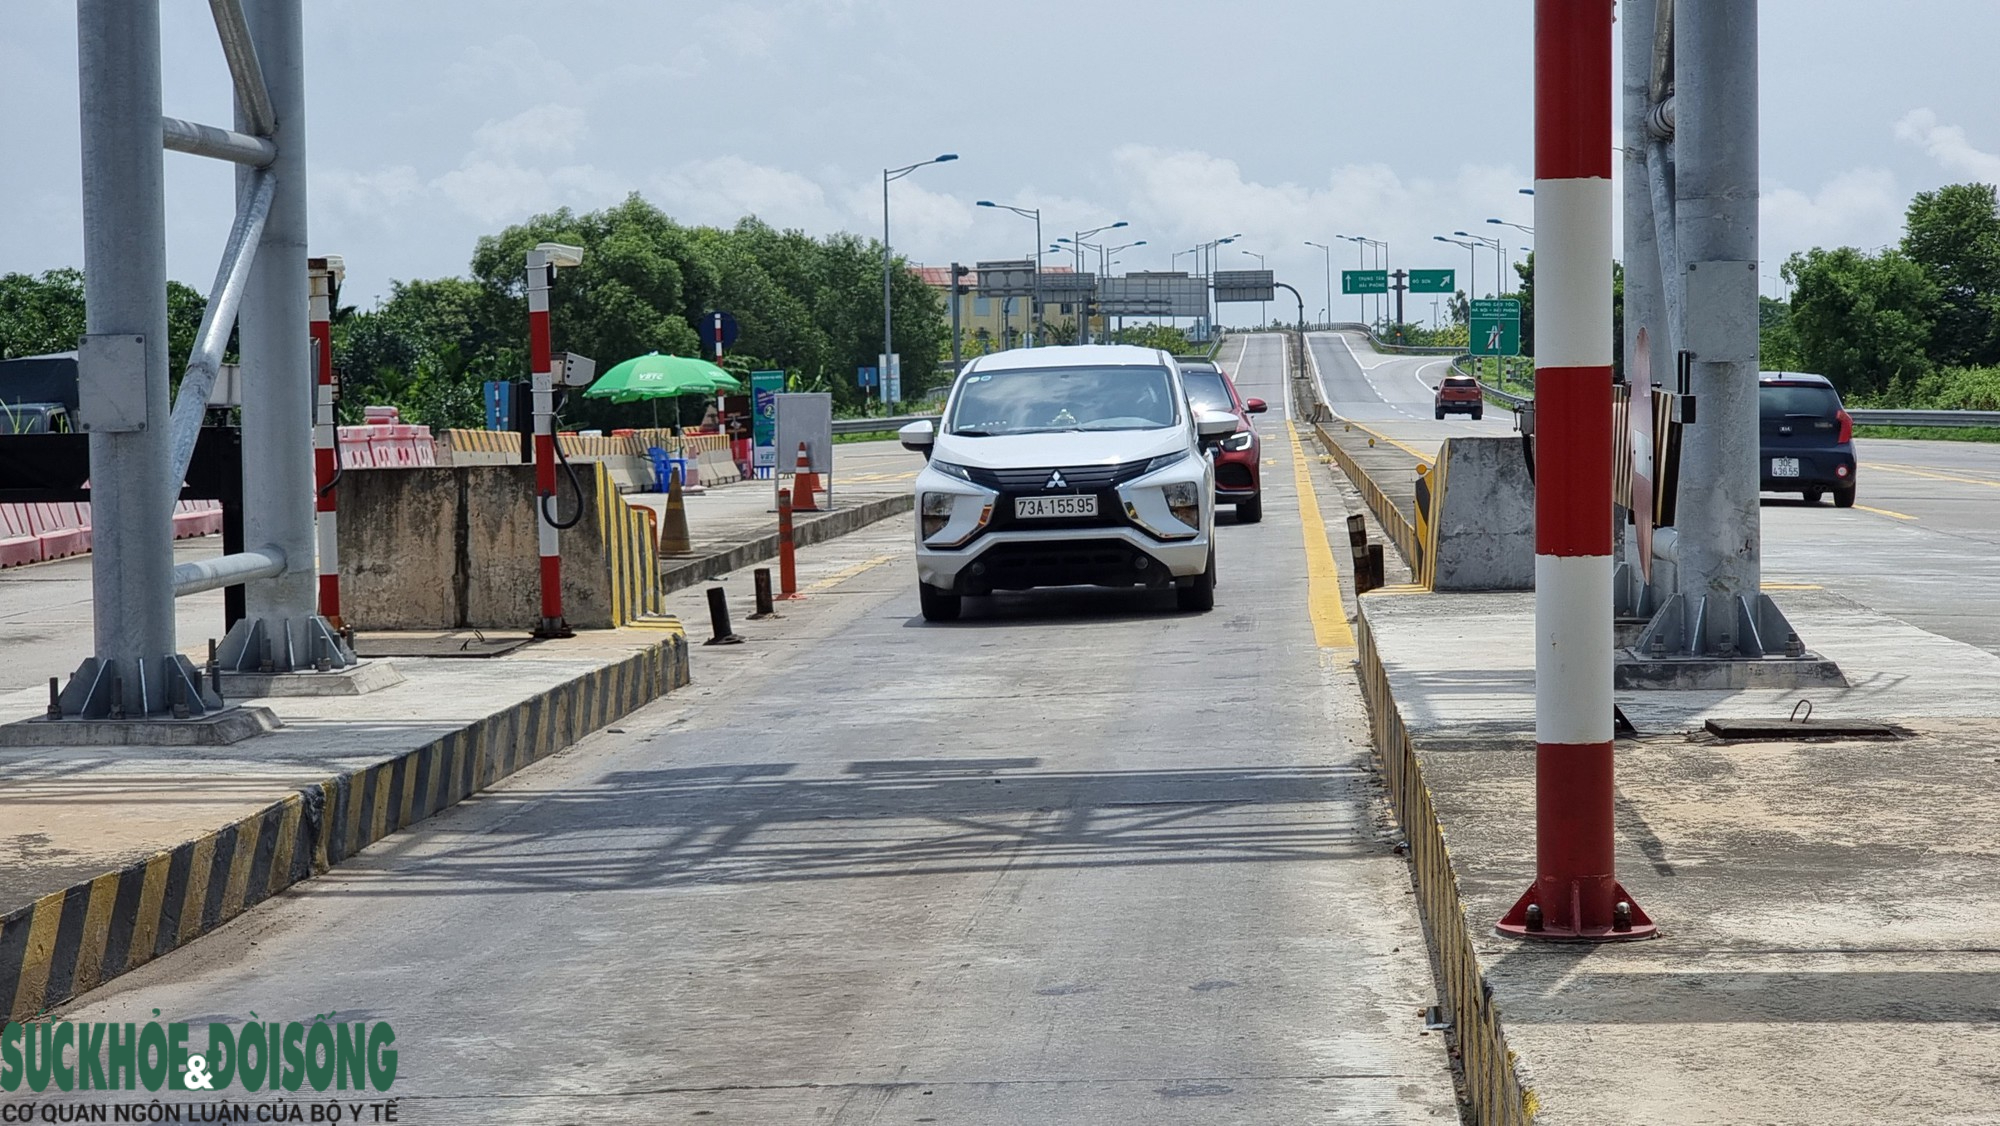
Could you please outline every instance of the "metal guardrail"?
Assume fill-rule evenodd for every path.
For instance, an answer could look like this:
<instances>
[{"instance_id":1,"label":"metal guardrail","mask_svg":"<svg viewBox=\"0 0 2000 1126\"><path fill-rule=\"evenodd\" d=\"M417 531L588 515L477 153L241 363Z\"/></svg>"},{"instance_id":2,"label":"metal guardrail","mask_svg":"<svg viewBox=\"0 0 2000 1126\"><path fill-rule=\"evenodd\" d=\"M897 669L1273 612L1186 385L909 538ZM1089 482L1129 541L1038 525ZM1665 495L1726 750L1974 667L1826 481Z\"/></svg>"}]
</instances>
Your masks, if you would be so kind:
<instances>
[{"instance_id":1,"label":"metal guardrail","mask_svg":"<svg viewBox=\"0 0 2000 1126\"><path fill-rule=\"evenodd\" d=\"M867 418L837 419L832 421L831 432L835 435L863 434L895 431L910 423L926 420L934 421L941 416L934 414L887 416Z\"/></svg>"},{"instance_id":2,"label":"metal guardrail","mask_svg":"<svg viewBox=\"0 0 2000 1126\"><path fill-rule=\"evenodd\" d=\"M1958 428L1963 427L1989 427L2000 428L2000 411L1946 410L1919 410L1854 408L1848 411L1857 426L1880 425L1885 426L1938 427Z\"/></svg>"}]
</instances>

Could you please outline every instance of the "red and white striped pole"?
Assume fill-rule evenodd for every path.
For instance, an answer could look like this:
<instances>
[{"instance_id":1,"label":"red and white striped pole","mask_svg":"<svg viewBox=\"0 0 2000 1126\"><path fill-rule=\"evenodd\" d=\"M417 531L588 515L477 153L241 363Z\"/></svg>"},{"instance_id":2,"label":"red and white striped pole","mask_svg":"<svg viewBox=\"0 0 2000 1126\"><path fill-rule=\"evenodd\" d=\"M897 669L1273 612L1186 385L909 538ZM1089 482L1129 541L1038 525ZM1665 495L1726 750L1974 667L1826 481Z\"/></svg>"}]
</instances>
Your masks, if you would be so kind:
<instances>
[{"instance_id":1,"label":"red and white striped pole","mask_svg":"<svg viewBox=\"0 0 2000 1126\"><path fill-rule=\"evenodd\" d=\"M1536 286L1536 881L1497 925L1501 934L1562 941L1608 941L1651 937L1656 927L1615 879L1613 813L1612 304L1613 0L1536 0L1535 282Z\"/></svg>"},{"instance_id":2,"label":"red and white striped pole","mask_svg":"<svg viewBox=\"0 0 2000 1126\"><path fill-rule=\"evenodd\" d=\"M334 409L331 331L334 291L344 274L344 262L338 257L309 258L310 297L309 330L315 347L316 389L314 434L319 613L337 630L343 625L340 595L336 494L337 468L337 433Z\"/></svg>"},{"instance_id":3,"label":"red and white striped pole","mask_svg":"<svg viewBox=\"0 0 2000 1126\"><path fill-rule=\"evenodd\" d=\"M556 463L553 427L553 376L549 292L555 267L551 254L542 246L528 251L526 273L530 336L536 507L540 572L541 614L536 636L564 636L569 633L563 616L558 529L550 521L550 509L556 488Z\"/></svg>"}]
</instances>

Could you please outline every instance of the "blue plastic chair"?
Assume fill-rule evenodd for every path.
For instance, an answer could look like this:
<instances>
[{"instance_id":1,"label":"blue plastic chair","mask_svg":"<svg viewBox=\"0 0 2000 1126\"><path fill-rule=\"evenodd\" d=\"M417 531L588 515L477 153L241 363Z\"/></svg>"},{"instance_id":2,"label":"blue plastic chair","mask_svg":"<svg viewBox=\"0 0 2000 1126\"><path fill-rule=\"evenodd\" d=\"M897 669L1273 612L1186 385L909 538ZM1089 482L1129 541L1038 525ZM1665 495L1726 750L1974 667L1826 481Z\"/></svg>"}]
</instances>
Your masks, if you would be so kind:
<instances>
[{"instance_id":1,"label":"blue plastic chair","mask_svg":"<svg viewBox=\"0 0 2000 1126\"><path fill-rule=\"evenodd\" d=\"M671 481L676 478L685 484L687 462L685 458L676 456L659 447L649 447L647 451L656 479L657 491L664 493L670 490Z\"/></svg>"}]
</instances>

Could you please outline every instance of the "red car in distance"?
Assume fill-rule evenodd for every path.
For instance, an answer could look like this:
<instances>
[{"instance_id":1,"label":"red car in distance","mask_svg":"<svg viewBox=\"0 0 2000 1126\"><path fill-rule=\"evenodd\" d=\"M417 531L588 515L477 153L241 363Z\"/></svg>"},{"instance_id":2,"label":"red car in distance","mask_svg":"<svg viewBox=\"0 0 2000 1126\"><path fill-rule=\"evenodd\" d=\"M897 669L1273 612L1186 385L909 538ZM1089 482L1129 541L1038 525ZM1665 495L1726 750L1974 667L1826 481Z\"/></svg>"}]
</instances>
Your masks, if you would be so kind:
<instances>
[{"instance_id":1,"label":"red car in distance","mask_svg":"<svg viewBox=\"0 0 2000 1126\"><path fill-rule=\"evenodd\" d=\"M1436 388L1434 403L1435 418L1442 420L1448 411L1469 413L1475 421L1483 417L1483 392L1479 381L1472 376L1447 375Z\"/></svg>"},{"instance_id":2,"label":"red car in distance","mask_svg":"<svg viewBox=\"0 0 2000 1126\"><path fill-rule=\"evenodd\" d=\"M1238 416L1238 429L1215 452L1215 498L1218 504L1233 504L1237 523L1255 523L1261 520L1261 441L1248 416L1266 412L1268 406L1262 399L1243 399L1229 377L1215 363L1205 359L1178 360L1190 404L1197 410L1224 411Z\"/></svg>"}]
</instances>

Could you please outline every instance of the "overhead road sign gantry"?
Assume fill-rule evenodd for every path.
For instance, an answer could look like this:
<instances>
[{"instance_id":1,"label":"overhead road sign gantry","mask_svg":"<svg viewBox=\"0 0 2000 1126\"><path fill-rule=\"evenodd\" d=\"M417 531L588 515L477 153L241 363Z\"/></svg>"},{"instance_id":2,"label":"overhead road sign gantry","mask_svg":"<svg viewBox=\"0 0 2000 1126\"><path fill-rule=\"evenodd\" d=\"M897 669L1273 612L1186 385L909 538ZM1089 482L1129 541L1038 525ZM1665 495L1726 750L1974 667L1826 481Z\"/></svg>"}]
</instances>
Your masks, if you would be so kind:
<instances>
[{"instance_id":1,"label":"overhead road sign gantry","mask_svg":"<svg viewBox=\"0 0 2000 1126\"><path fill-rule=\"evenodd\" d=\"M1387 270L1342 270L1341 275L1342 286L1341 291L1343 295L1387 294L1389 287Z\"/></svg>"}]
</instances>

